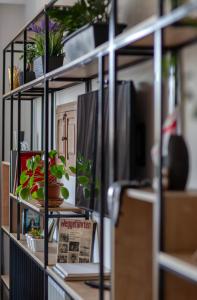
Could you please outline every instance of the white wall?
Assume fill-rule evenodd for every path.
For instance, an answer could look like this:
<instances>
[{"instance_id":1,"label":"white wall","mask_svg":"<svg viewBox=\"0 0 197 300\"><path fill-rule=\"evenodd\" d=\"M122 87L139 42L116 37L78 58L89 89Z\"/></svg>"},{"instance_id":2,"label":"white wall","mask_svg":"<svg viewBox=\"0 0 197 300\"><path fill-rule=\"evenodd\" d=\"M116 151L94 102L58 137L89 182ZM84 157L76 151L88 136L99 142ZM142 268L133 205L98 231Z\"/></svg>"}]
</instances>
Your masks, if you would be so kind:
<instances>
[{"instance_id":1,"label":"white wall","mask_svg":"<svg viewBox=\"0 0 197 300\"><path fill-rule=\"evenodd\" d=\"M10 5L0 4L0 66L1 70L0 75L0 97L1 99L2 87L2 75L3 61L3 57L2 55L3 49L8 43L17 33L21 27L25 24L25 6L23 5ZM7 126L6 135L6 146L5 144L6 152L6 159L9 159L9 151L8 153L9 145L8 140L9 134L9 126ZM9 117L8 110L6 110L6 116L7 124L9 124ZM2 101L0 101L0 112L2 111L1 109L2 105ZM2 135L0 135L0 143L1 145L1 141ZM0 121L0 129L2 125ZM7 71L6 69L6 73L7 75Z\"/></svg>"}]
</instances>

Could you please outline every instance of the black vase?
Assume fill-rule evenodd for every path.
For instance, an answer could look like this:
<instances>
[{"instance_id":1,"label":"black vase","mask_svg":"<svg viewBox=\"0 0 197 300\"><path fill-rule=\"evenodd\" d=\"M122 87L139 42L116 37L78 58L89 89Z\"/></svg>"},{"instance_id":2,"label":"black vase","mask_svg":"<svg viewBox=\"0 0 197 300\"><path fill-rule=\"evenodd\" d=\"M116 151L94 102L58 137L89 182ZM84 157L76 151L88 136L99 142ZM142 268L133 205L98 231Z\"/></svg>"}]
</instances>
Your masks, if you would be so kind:
<instances>
[{"instance_id":1,"label":"black vase","mask_svg":"<svg viewBox=\"0 0 197 300\"><path fill-rule=\"evenodd\" d=\"M183 136L179 135L171 135L170 140L169 138L168 150L167 167L169 172L168 175L169 176L168 181L169 186L168 187L169 190L183 190L185 189L188 177L189 169L189 156L187 147L184 139Z\"/></svg>"},{"instance_id":2,"label":"black vase","mask_svg":"<svg viewBox=\"0 0 197 300\"><path fill-rule=\"evenodd\" d=\"M49 56L48 65L48 70L49 72L53 70L62 66L63 65L64 55L60 55L58 56ZM42 56L41 58L41 56L34 59L33 66L34 71L37 79L42 76L43 76L44 72L44 57Z\"/></svg>"}]
</instances>

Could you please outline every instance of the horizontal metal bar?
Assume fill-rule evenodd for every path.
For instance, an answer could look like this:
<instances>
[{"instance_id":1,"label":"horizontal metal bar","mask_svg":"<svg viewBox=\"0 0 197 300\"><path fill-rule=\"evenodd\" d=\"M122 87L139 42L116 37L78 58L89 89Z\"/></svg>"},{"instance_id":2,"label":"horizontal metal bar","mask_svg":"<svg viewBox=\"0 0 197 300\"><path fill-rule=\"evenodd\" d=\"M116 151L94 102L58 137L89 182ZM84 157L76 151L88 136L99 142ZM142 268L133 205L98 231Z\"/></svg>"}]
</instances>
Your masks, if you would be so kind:
<instances>
[{"instance_id":1,"label":"horizontal metal bar","mask_svg":"<svg viewBox=\"0 0 197 300\"><path fill-rule=\"evenodd\" d=\"M85 218L88 216L85 214L76 214L72 213L74 214L49 214L48 217L51 218L58 218L56 219L63 218Z\"/></svg>"},{"instance_id":2,"label":"horizontal metal bar","mask_svg":"<svg viewBox=\"0 0 197 300\"><path fill-rule=\"evenodd\" d=\"M86 80L84 78L80 78L70 77L60 77L56 78L52 78L51 81L66 82L71 82L73 81L76 82L74 81L79 82L83 82Z\"/></svg>"},{"instance_id":3,"label":"horizontal metal bar","mask_svg":"<svg viewBox=\"0 0 197 300\"><path fill-rule=\"evenodd\" d=\"M23 53L25 51L21 50L13 50L14 53ZM9 50L6 50L6 53L11 53L13 51Z\"/></svg>"},{"instance_id":4,"label":"horizontal metal bar","mask_svg":"<svg viewBox=\"0 0 197 300\"><path fill-rule=\"evenodd\" d=\"M180 276L190 281L197 283L197 270L196 266L188 263L172 255L164 253L160 253L159 256L159 264L161 269L167 270Z\"/></svg>"}]
</instances>

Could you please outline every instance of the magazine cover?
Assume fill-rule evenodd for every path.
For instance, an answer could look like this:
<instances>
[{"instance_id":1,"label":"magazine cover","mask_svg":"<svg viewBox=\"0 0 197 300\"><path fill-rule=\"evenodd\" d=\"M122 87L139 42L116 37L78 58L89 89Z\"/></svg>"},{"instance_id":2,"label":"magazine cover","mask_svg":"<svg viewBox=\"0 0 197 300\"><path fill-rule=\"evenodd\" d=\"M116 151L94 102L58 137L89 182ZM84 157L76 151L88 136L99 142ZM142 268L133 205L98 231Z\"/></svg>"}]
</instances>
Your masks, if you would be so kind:
<instances>
[{"instance_id":1,"label":"magazine cover","mask_svg":"<svg viewBox=\"0 0 197 300\"><path fill-rule=\"evenodd\" d=\"M60 219L59 230L58 254L57 262L61 263L89 263L91 260L93 241L94 226L94 222L90 220L72 219Z\"/></svg>"},{"instance_id":2,"label":"magazine cover","mask_svg":"<svg viewBox=\"0 0 197 300\"><path fill-rule=\"evenodd\" d=\"M28 209L24 209L23 212L23 234L27 233L31 231L31 229L35 228L38 229L40 228L40 215L38 213L31 211L33 210Z\"/></svg>"}]
</instances>

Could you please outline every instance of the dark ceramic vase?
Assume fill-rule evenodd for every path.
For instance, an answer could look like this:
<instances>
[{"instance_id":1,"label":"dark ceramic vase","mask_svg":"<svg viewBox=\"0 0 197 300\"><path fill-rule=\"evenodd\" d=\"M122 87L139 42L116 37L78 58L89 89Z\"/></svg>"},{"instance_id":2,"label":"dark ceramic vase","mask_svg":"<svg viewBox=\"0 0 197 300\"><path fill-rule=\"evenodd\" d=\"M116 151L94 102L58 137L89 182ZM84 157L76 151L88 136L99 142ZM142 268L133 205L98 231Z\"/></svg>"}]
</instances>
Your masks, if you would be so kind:
<instances>
[{"instance_id":1,"label":"dark ceramic vase","mask_svg":"<svg viewBox=\"0 0 197 300\"><path fill-rule=\"evenodd\" d=\"M184 139L183 136L179 135L171 135L168 146L168 152L167 165L169 172L169 190L183 190L185 189L188 177L189 169L189 156L187 147Z\"/></svg>"}]
</instances>

